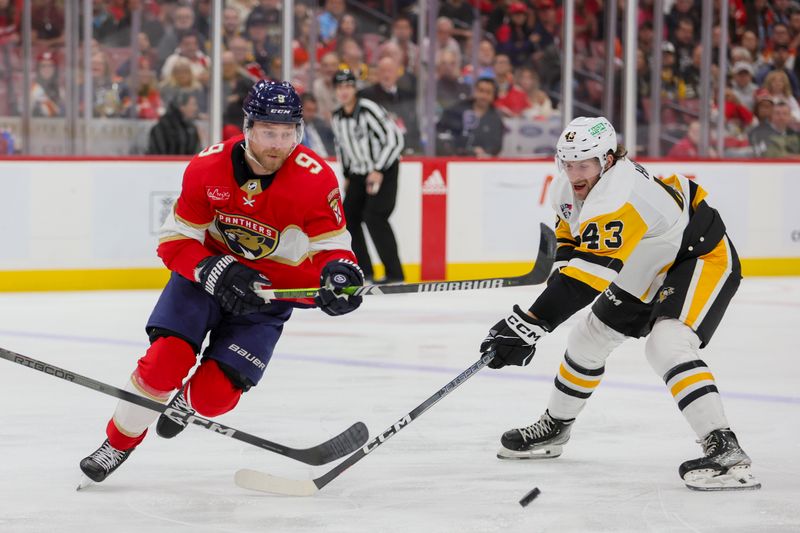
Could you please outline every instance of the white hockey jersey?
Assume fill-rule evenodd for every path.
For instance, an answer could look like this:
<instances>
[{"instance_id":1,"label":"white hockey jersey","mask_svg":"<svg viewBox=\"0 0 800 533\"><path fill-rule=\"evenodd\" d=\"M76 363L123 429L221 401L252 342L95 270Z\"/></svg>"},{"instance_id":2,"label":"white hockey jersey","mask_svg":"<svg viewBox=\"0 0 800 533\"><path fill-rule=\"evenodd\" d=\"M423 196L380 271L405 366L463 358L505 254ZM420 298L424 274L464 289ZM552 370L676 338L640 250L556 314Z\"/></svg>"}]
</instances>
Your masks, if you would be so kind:
<instances>
[{"instance_id":1,"label":"white hockey jersey","mask_svg":"<svg viewBox=\"0 0 800 533\"><path fill-rule=\"evenodd\" d=\"M690 190L689 180L683 176L674 175L662 181L652 176L637 162L622 158L605 173L591 190L585 201L575 200L570 182L565 175L560 175L554 182L550 192L550 199L558 218L556 228L559 246L558 259L569 259L556 264L561 273L586 284L601 292L612 282L630 294L646 302L652 299L679 251L690 216L690 206L701 201L705 194L698 186Z\"/></svg>"}]
</instances>

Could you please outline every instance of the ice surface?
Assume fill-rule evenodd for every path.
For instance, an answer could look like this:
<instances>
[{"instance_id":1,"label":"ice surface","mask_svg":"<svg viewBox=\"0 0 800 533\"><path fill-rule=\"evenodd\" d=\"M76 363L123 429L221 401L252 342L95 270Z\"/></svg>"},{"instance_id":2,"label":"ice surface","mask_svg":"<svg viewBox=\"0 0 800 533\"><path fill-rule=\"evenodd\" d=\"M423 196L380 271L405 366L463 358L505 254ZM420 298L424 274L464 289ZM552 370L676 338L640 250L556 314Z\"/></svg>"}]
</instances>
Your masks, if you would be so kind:
<instances>
[{"instance_id":1,"label":"ice surface","mask_svg":"<svg viewBox=\"0 0 800 533\"><path fill-rule=\"evenodd\" d=\"M0 523L1 532L251 532L502 532L673 531L677 532L800 531L800 405L797 330L800 319L800 279L746 279L710 346L701 353L717 379L731 424L754 461L754 471L763 484L761 492L701 493L686 490L677 475L680 462L698 456L701 449L664 386L643 357L643 341L628 341L609 358L604 381L576 423L563 456L546 462L500 461L494 457L502 431L533 422L543 412L572 320L541 341L534 362L529 367L483 371L311 498L272 496L238 489L232 482L234 471L245 466L304 480L321 475L332 466L310 467L198 428L191 428L172 441L150 435L129 461L105 482L78 493L78 461L103 441L105 424L117 400L6 361L0 361ZM529 304L538 292L537 287L456 293L367 297L358 313L333 319L317 311L299 311L290 319L262 384L245 395L237 409L219 419L224 423L296 448L317 444L361 419L376 436L477 359L477 348L487 329L515 303ZM158 291L0 294L0 346L121 387L147 344L143 327ZM535 486L542 494L525 509L517 501Z\"/></svg>"}]
</instances>

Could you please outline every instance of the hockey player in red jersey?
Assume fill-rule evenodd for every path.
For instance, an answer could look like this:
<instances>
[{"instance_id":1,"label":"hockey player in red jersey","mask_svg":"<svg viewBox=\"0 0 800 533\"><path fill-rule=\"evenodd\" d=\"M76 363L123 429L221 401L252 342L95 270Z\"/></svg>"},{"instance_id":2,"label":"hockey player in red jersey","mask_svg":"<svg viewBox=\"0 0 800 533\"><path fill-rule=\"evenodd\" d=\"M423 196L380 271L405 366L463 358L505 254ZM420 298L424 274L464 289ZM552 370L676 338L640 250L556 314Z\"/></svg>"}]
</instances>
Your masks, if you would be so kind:
<instances>
[{"instance_id":1,"label":"hockey player in red jersey","mask_svg":"<svg viewBox=\"0 0 800 533\"><path fill-rule=\"evenodd\" d=\"M234 409L243 393L258 384L293 308L317 306L330 315L341 315L359 308L361 297L341 294L340 287L362 285L364 279L352 253L337 180L331 168L309 149L299 144L303 136L302 102L291 84L261 80L253 86L244 102L244 135L210 146L193 158L184 172L181 194L161 228L158 254L173 273L145 326L151 343L132 375L125 389L166 403L174 390L180 389L168 405L174 410L214 417ZM157 413L121 400L106 428L107 440L79 464L87 478L99 483L123 463L145 436ZM262 287L291 288L318 285L322 288L314 300L266 302L254 292ZM161 437L172 438L185 427L185 417L172 419L162 413L155 428ZM207 333L210 339L198 369L184 382L194 365Z\"/></svg>"}]
</instances>

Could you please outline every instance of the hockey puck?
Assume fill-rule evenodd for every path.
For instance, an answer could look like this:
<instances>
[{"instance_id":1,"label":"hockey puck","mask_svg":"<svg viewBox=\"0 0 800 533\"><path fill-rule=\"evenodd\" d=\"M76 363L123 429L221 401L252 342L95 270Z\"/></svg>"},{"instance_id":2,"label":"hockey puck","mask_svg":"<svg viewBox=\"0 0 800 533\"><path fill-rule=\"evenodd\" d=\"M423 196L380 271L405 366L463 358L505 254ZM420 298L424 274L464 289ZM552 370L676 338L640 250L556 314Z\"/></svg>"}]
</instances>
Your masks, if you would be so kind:
<instances>
[{"instance_id":1,"label":"hockey puck","mask_svg":"<svg viewBox=\"0 0 800 533\"><path fill-rule=\"evenodd\" d=\"M539 495L541 491L535 486L531 491L526 494L518 503L523 507L525 507Z\"/></svg>"}]
</instances>

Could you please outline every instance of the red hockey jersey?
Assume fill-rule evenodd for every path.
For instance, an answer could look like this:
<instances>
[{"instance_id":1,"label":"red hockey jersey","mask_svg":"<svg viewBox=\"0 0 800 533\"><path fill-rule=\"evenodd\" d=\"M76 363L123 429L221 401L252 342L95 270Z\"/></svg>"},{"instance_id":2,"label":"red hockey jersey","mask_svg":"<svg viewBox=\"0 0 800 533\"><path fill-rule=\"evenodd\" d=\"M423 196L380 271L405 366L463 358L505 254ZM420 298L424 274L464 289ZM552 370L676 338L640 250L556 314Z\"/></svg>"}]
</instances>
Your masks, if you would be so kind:
<instances>
[{"instance_id":1,"label":"red hockey jersey","mask_svg":"<svg viewBox=\"0 0 800 533\"><path fill-rule=\"evenodd\" d=\"M277 172L270 176L255 176L245 162L243 135L205 149L192 159L184 173L181 193L160 231L158 253L168 268L191 280L195 280L194 269L203 258L213 255L232 254L243 263L265 274L270 279L273 288L299 288L319 286L321 270L327 262L341 258L356 261L350 246L351 238L346 229L340 192L335 174L329 166L311 150L301 145L297 146Z\"/></svg>"}]
</instances>

